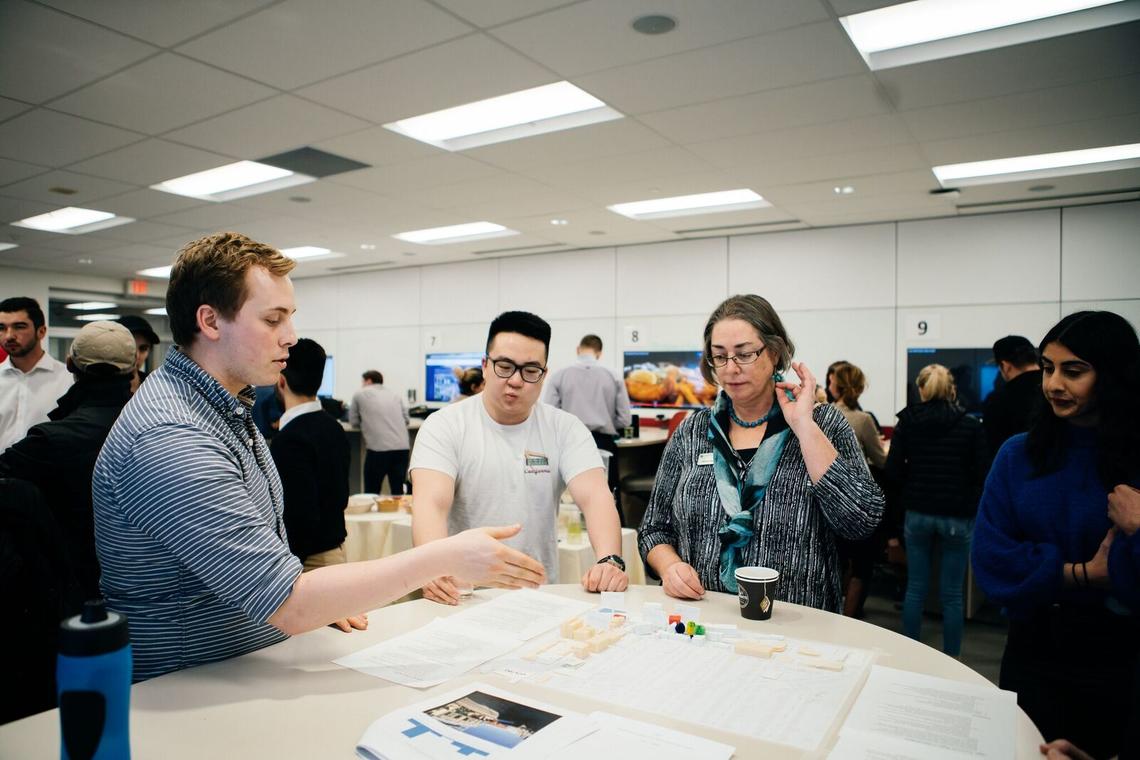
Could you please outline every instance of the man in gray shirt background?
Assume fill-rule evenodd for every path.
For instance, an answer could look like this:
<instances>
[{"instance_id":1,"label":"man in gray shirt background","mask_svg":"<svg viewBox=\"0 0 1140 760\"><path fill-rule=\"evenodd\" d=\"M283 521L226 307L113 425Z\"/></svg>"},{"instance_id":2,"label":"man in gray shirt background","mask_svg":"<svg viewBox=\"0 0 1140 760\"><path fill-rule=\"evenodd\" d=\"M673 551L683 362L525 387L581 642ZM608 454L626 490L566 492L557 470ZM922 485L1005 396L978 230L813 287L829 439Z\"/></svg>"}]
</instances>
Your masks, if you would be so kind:
<instances>
[{"instance_id":1,"label":"man in gray shirt background","mask_svg":"<svg viewBox=\"0 0 1140 760\"><path fill-rule=\"evenodd\" d=\"M608 467L608 485L616 500L618 496L618 478L616 438L631 421L630 401L623 379L608 368L599 363L603 347L602 340L597 335L589 334L582 338L577 349L577 362L553 373L546 388L546 403L569 412L578 417L591 433L598 448L611 454Z\"/></svg>"},{"instance_id":2,"label":"man in gray shirt background","mask_svg":"<svg viewBox=\"0 0 1140 760\"><path fill-rule=\"evenodd\" d=\"M362 388L354 394L350 404L349 420L352 425L360 427L367 451L364 466L364 490L370 493L380 493L383 480L388 478L391 495L403 495L409 459L410 440L407 427L409 420L408 410L398 394L383 386L383 376L378 370L368 370L362 374L363 381Z\"/></svg>"}]
</instances>

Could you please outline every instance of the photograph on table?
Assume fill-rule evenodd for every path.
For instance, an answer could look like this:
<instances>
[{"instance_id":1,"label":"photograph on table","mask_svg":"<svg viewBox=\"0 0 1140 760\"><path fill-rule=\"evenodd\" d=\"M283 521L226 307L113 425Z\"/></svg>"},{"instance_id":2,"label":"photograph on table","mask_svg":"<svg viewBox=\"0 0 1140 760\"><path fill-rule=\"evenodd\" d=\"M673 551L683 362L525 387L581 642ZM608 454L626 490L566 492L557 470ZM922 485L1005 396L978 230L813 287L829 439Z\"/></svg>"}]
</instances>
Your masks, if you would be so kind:
<instances>
[{"instance_id":1,"label":"photograph on table","mask_svg":"<svg viewBox=\"0 0 1140 760\"><path fill-rule=\"evenodd\" d=\"M513 748L561 717L555 714L527 705L479 691L473 691L466 695L423 712L429 716L454 729L506 748Z\"/></svg>"},{"instance_id":2,"label":"photograph on table","mask_svg":"<svg viewBox=\"0 0 1140 760\"><path fill-rule=\"evenodd\" d=\"M716 387L705 382L700 370L701 350L654 350L650 351L625 351L623 357L623 375L631 403L635 406L666 407L692 407L711 406L716 396Z\"/></svg>"}]
</instances>

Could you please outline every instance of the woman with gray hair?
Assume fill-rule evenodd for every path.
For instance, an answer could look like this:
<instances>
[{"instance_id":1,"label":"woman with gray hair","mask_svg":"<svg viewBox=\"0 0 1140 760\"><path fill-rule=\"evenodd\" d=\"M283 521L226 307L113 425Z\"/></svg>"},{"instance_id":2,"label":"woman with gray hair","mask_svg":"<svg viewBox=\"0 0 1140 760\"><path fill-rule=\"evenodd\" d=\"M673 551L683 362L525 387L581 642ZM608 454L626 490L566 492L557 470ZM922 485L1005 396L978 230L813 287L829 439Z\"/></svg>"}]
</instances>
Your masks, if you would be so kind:
<instances>
[{"instance_id":1,"label":"woman with gray hair","mask_svg":"<svg viewBox=\"0 0 1140 760\"><path fill-rule=\"evenodd\" d=\"M661 578L665 593L678 598L701 598L706 589L736 593L735 568L755 564L781 572L776 598L838 613L842 605L841 577L835 538L859 539L870 535L882 517L885 497L870 476L861 448L842 413L830 405L815 406L815 378L804 364L791 361L794 347L769 301L752 294L727 298L712 314L705 325L702 370L706 381L721 386L713 408L696 411L681 424L666 447L639 535L640 553L652 573ZM799 385L785 380L781 373L789 367L800 377Z\"/></svg>"}]
</instances>

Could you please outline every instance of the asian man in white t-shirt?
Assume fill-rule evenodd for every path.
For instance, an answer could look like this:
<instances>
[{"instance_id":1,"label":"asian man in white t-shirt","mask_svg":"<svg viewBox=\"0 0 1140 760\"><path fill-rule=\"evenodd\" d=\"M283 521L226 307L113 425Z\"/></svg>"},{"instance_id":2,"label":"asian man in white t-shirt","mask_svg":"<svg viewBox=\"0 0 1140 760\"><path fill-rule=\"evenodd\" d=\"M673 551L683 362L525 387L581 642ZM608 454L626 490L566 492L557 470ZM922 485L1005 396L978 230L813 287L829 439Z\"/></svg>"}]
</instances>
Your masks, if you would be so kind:
<instances>
[{"instance_id":1,"label":"asian man in white t-shirt","mask_svg":"<svg viewBox=\"0 0 1140 760\"><path fill-rule=\"evenodd\" d=\"M475 526L520 523L521 533L505 542L541 561L549 583L558 583L557 518L560 495L567 486L585 518L591 543L599 560L580 580L585 589L592 592L624 590L629 585L621 552L620 521L606 481L604 467L591 434L576 416L539 402L545 375L550 336L550 324L530 313L514 311L503 313L491 323L483 366L486 385L482 393L438 411L427 419L417 435L410 465L414 496L413 537L417 546ZM463 579L441 577L424 586L424 597L444 604L457 604Z\"/></svg>"}]
</instances>

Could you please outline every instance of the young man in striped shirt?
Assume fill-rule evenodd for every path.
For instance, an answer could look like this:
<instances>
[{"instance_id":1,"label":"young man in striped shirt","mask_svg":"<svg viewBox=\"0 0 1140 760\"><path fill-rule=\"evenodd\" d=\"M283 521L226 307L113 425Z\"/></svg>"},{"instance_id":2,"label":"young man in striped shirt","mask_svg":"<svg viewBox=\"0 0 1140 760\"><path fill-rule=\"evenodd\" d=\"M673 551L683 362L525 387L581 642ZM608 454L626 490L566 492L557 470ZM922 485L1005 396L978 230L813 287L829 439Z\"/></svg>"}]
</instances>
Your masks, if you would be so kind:
<instances>
[{"instance_id":1,"label":"young man in striped shirt","mask_svg":"<svg viewBox=\"0 0 1140 760\"><path fill-rule=\"evenodd\" d=\"M253 387L275 384L294 343L292 261L273 248L235 233L219 233L190 243L181 250L172 270L166 306L176 346L132 399L110 433L96 466L93 485L97 553L103 570L101 587L110 608L129 616L136 680L241 654L383 605L443 574L473 574L489 585L532 588L544 580L542 564L496 540L515 535L519 526L468 531L441 542L382 559L322 568L301 575L301 562L290 553L284 522L281 484L267 446L251 419Z\"/></svg>"}]
</instances>

